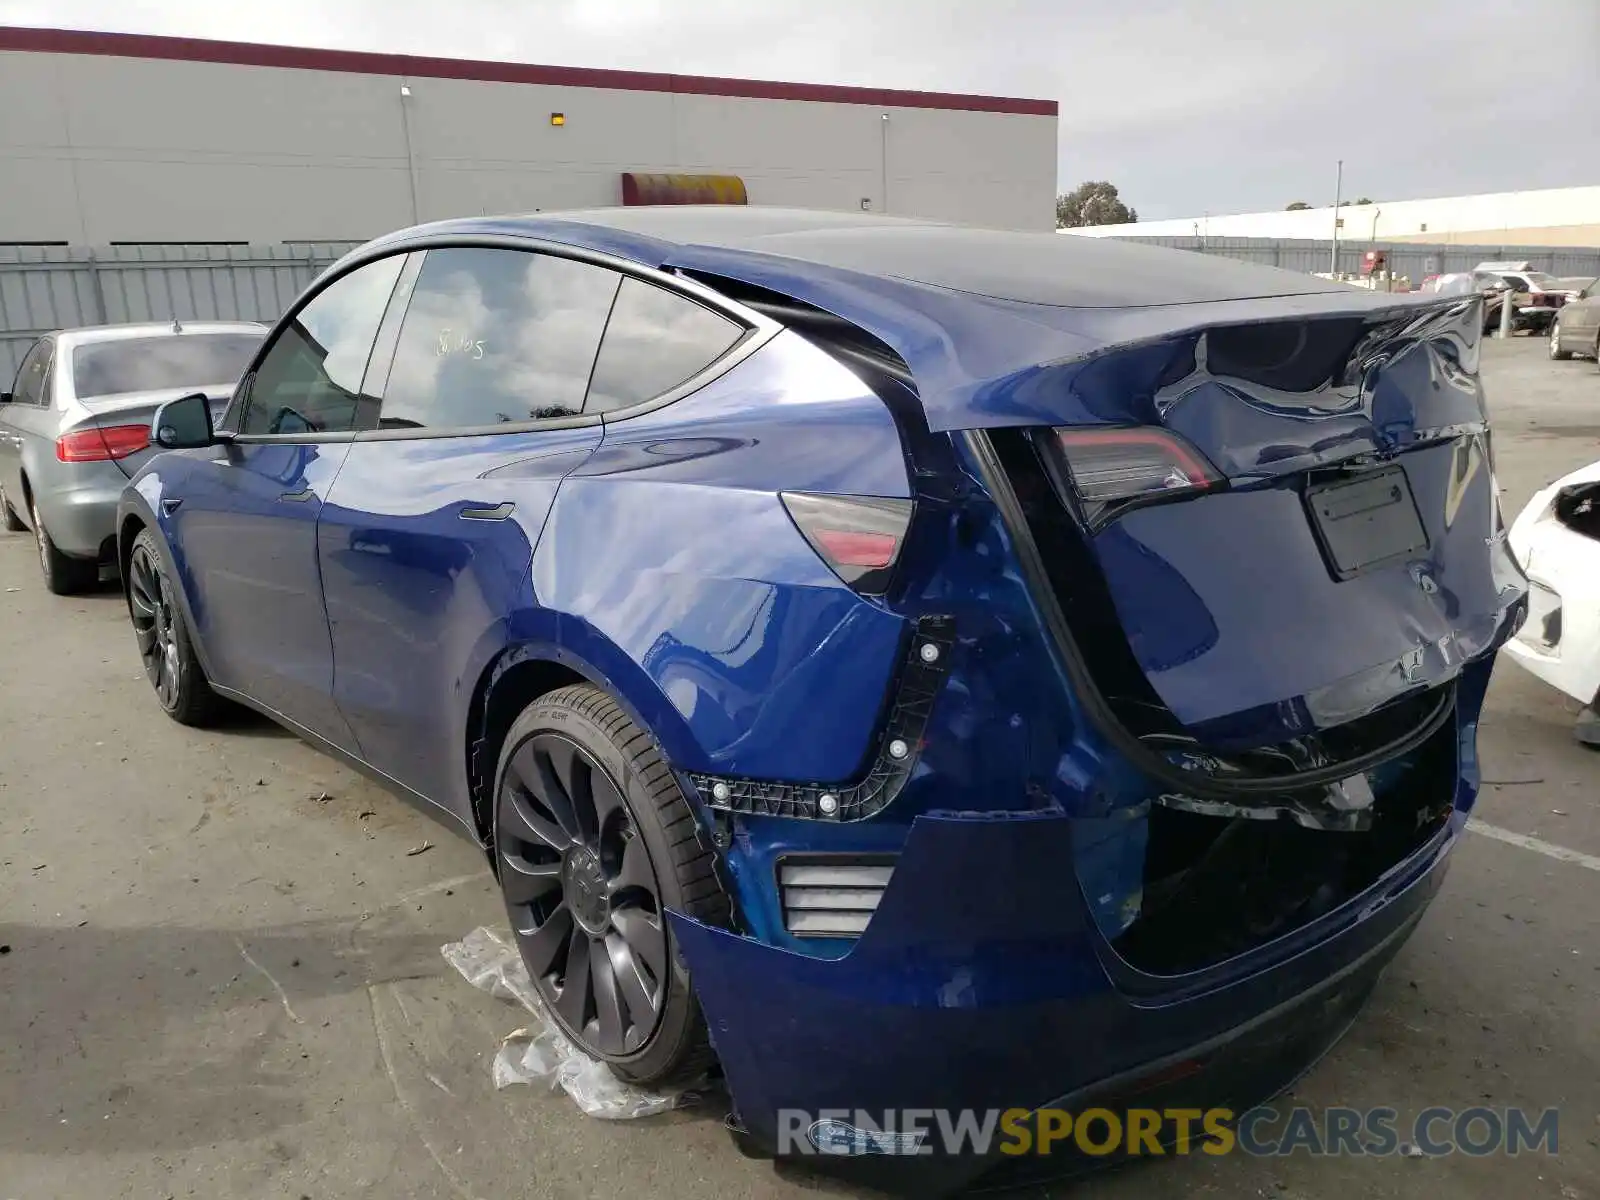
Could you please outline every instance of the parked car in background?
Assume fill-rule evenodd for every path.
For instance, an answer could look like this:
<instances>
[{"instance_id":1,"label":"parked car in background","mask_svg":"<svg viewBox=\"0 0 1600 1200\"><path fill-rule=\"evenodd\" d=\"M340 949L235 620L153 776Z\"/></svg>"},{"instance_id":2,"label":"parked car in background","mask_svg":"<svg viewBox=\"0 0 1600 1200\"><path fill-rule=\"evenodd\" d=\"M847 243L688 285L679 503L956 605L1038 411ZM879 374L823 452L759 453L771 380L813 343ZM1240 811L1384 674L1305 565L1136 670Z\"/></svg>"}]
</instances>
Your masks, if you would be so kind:
<instances>
[{"instance_id":1,"label":"parked car in background","mask_svg":"<svg viewBox=\"0 0 1600 1200\"><path fill-rule=\"evenodd\" d=\"M1492 306L1492 324L1486 322L1486 327L1498 328L1500 305L1508 300L1513 306L1513 330L1546 333L1560 308L1568 301L1569 293L1559 280L1547 273L1530 269L1526 263L1480 263L1473 273L1492 302L1486 305L1486 318Z\"/></svg>"},{"instance_id":2,"label":"parked car in background","mask_svg":"<svg viewBox=\"0 0 1600 1200\"><path fill-rule=\"evenodd\" d=\"M746 1144L772 1154L792 1132L779 1113L1143 1105L1243 1110L1293 1081L1343 1033L1435 894L1478 791L1476 729L1495 654L1526 610L1524 581L1505 547L1489 456L1475 310L1182 251L1049 234L1003 233L845 213L687 206L444 221L379 239L334 265L289 309L253 360L220 429L199 397L164 404L154 426L164 448L125 488L117 541L133 636L158 704L179 723L205 724L227 700L252 706L451 822L485 850L532 983L566 1036L627 1080L666 1087L721 1064ZM826 1156L925 1198L956 1191L988 1165L929 1144L917 1156Z\"/></svg>"},{"instance_id":3,"label":"parked car in background","mask_svg":"<svg viewBox=\"0 0 1600 1200\"><path fill-rule=\"evenodd\" d=\"M203 392L220 411L267 329L261 324L243 322L129 324L61 330L44 335L26 352L9 390L0 394L0 519L8 531L33 530L46 584L53 593L66 594L94 585L101 565L114 561L116 511L122 488L150 455L150 421L160 403L188 393Z\"/></svg>"},{"instance_id":4,"label":"parked car in background","mask_svg":"<svg viewBox=\"0 0 1600 1200\"><path fill-rule=\"evenodd\" d=\"M1567 303L1562 307L1551 327L1549 343L1549 356L1559 360L1579 356L1595 359L1600 365L1600 279L1591 280Z\"/></svg>"},{"instance_id":5,"label":"parked car in background","mask_svg":"<svg viewBox=\"0 0 1600 1200\"><path fill-rule=\"evenodd\" d=\"M1505 646L1506 653L1535 675L1583 705L1575 727L1576 736L1586 744L1600 748L1600 608L1600 463L1594 463L1557 480L1534 496L1510 528L1509 542L1529 581L1529 616L1514 639Z\"/></svg>"}]
</instances>

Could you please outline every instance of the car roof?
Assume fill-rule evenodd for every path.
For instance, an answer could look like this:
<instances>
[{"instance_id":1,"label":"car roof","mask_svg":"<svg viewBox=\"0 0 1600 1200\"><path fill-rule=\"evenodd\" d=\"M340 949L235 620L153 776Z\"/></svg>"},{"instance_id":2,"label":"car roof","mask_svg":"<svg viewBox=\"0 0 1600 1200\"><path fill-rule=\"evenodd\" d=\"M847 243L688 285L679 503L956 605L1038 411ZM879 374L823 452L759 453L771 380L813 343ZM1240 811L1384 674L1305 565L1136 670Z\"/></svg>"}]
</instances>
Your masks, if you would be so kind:
<instances>
[{"instance_id":1,"label":"car roof","mask_svg":"<svg viewBox=\"0 0 1600 1200\"><path fill-rule=\"evenodd\" d=\"M690 274L738 298L741 286L780 295L847 321L881 341L909 367L931 430L937 432L980 425L1037 423L1039 389L1070 388L1070 374L1108 352L1177 339L1221 325L1334 316L1367 320L1390 314L1406 319L1426 303L1415 295L1388 295L1318 277L1191 251L1060 233L1009 232L880 215L741 206L656 206L457 219L401 230L358 248L330 270L330 275L382 254L461 242L559 244L665 271Z\"/></svg>"},{"instance_id":2,"label":"car roof","mask_svg":"<svg viewBox=\"0 0 1600 1200\"><path fill-rule=\"evenodd\" d=\"M66 349L75 346L138 338L173 337L196 334L247 333L265 334L267 326L261 323L244 321L207 321L179 322L177 330L171 321L113 324L69 328L55 331L57 343Z\"/></svg>"},{"instance_id":3,"label":"car roof","mask_svg":"<svg viewBox=\"0 0 1600 1200\"><path fill-rule=\"evenodd\" d=\"M1091 308L1198 303L1249 296L1313 294L1339 290L1343 285L1311 276L1220 258L1120 241L1056 233L996 230L875 214L741 206L684 206L612 208L444 221L402 232L380 242L396 242L427 236L523 236L564 242L659 267L687 248L755 254L878 277L891 278L984 297L1058 307Z\"/></svg>"}]
</instances>

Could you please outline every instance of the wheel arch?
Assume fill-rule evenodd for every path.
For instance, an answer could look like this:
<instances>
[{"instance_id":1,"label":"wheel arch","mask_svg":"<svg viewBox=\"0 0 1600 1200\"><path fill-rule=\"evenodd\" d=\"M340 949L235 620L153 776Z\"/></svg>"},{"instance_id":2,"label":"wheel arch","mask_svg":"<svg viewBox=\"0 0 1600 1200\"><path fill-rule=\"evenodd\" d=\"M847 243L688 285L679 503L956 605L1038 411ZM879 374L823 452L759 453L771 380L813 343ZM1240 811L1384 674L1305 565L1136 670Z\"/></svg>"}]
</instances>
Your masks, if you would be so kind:
<instances>
[{"instance_id":1,"label":"wheel arch","mask_svg":"<svg viewBox=\"0 0 1600 1200\"><path fill-rule=\"evenodd\" d=\"M119 514L117 533L116 564L118 569L120 583L125 599L129 593L128 570L134 541L140 533L149 526L141 514L131 511L125 511Z\"/></svg>"},{"instance_id":2,"label":"wheel arch","mask_svg":"<svg viewBox=\"0 0 1600 1200\"><path fill-rule=\"evenodd\" d=\"M494 776L506 735L522 711L541 697L568 685L587 683L601 690L621 707L631 721L652 738L669 766L678 774L699 763L704 756L687 723L644 669L585 622L561 617L554 636L543 640L521 640L504 647L479 672L468 703L464 751L472 820L482 844L489 848L492 838ZM685 786L685 794L698 811L692 788Z\"/></svg>"}]
</instances>

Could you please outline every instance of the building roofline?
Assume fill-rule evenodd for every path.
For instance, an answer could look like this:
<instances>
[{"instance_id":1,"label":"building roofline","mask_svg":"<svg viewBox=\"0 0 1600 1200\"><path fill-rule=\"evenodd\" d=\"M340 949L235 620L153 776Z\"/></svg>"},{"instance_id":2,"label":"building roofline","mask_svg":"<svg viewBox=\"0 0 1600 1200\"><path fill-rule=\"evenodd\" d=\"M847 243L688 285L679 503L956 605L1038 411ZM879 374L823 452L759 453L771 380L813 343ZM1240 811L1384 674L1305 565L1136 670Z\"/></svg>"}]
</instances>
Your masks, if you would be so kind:
<instances>
[{"instance_id":1,"label":"building roofline","mask_svg":"<svg viewBox=\"0 0 1600 1200\"><path fill-rule=\"evenodd\" d=\"M1058 101L948 93L769 81L647 72L456 59L96 31L0 26L0 51L92 55L367 74L749 98L1049 116L1059 116Z\"/></svg>"}]
</instances>

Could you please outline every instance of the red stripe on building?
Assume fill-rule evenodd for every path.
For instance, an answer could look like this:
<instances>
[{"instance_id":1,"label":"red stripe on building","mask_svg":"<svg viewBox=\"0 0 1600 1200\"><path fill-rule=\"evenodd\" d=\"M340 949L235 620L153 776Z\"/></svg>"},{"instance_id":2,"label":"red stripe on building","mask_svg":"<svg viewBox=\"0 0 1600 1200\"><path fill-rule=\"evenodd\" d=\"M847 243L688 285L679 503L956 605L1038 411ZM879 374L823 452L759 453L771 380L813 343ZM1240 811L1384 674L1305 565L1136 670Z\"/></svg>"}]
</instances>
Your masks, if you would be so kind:
<instances>
[{"instance_id":1,"label":"red stripe on building","mask_svg":"<svg viewBox=\"0 0 1600 1200\"><path fill-rule=\"evenodd\" d=\"M791 83L645 72L478 61L132 34L0 26L0 51L92 55L352 73L733 97L1050 116L1060 115L1057 101L832 85Z\"/></svg>"}]
</instances>

